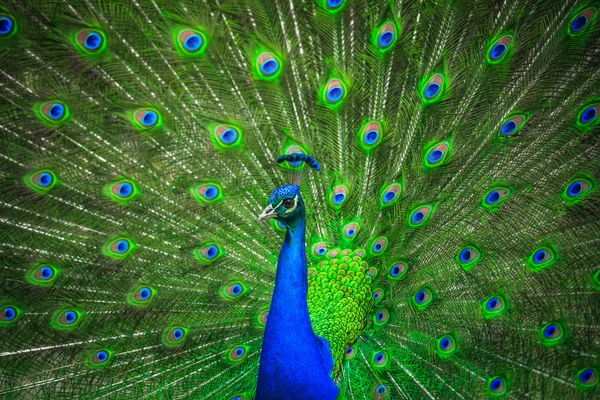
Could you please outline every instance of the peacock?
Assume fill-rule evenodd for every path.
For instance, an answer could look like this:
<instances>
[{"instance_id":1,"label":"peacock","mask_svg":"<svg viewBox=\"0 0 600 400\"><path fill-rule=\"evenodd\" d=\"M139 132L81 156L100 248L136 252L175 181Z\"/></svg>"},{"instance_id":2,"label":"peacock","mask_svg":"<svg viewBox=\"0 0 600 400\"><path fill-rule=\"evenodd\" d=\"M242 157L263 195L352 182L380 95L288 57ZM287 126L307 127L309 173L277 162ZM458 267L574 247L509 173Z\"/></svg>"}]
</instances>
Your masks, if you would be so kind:
<instances>
[{"instance_id":1,"label":"peacock","mask_svg":"<svg viewBox=\"0 0 600 400\"><path fill-rule=\"evenodd\" d=\"M0 0L0 398L13 399L495 399L591 399L600 397L600 140L600 2L588 0Z\"/></svg>"}]
</instances>

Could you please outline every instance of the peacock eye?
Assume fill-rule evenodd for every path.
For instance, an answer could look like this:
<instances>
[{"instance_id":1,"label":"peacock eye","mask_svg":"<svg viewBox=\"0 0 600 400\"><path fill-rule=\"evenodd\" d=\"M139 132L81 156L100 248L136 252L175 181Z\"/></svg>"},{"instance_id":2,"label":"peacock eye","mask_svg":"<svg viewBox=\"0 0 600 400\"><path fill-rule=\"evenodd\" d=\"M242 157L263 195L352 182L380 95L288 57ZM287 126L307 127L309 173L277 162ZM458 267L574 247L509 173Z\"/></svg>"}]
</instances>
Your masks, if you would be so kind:
<instances>
[{"instance_id":1,"label":"peacock eye","mask_svg":"<svg viewBox=\"0 0 600 400\"><path fill-rule=\"evenodd\" d=\"M288 198L283 201L283 206L288 209L293 207L294 205L294 199L292 199Z\"/></svg>"}]
</instances>

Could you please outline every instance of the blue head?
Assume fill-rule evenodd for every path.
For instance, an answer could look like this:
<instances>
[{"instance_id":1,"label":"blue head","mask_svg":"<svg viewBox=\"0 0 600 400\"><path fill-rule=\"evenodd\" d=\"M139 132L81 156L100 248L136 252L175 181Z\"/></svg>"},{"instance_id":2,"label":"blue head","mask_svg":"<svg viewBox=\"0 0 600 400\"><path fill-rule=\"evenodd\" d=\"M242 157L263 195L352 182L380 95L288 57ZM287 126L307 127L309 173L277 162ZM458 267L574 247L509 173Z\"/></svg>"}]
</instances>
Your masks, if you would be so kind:
<instances>
[{"instance_id":1,"label":"blue head","mask_svg":"<svg viewBox=\"0 0 600 400\"><path fill-rule=\"evenodd\" d=\"M271 193L267 207L259 217L258 221L261 222L270 218L274 218L289 228L295 227L298 222L304 220L305 214L305 206L300 193L300 189L299 185L289 184L277 188ZM302 153L295 153L278 157L276 162L281 163L285 161L292 162L304 162L316 171L320 171L320 164L312 157Z\"/></svg>"},{"instance_id":2,"label":"blue head","mask_svg":"<svg viewBox=\"0 0 600 400\"><path fill-rule=\"evenodd\" d=\"M259 217L259 223L270 218L274 218L289 228L289 227L293 227L300 221L304 219L305 213L305 207L300 192L300 186L289 184L277 188L271 193L267 207Z\"/></svg>"}]
</instances>

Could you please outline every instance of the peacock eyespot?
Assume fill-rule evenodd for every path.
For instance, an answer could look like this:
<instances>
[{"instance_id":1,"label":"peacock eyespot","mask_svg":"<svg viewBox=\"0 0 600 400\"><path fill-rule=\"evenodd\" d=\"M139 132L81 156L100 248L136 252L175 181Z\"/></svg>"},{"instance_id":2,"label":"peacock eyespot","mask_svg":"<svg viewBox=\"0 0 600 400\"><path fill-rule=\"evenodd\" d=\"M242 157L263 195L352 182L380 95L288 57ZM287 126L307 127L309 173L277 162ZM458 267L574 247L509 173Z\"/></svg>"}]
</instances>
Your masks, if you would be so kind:
<instances>
[{"instance_id":1,"label":"peacock eyespot","mask_svg":"<svg viewBox=\"0 0 600 400\"><path fill-rule=\"evenodd\" d=\"M425 158L424 162L426 167L431 168L439 166L444 164L450 151L450 141L443 141L429 148L426 152Z\"/></svg>"},{"instance_id":2,"label":"peacock eyespot","mask_svg":"<svg viewBox=\"0 0 600 400\"><path fill-rule=\"evenodd\" d=\"M258 79L267 80L275 80L281 74L282 70L282 61L280 57L276 54L272 52L266 51L258 54L255 58L255 71L255 75Z\"/></svg>"},{"instance_id":3,"label":"peacock eyespot","mask_svg":"<svg viewBox=\"0 0 600 400\"><path fill-rule=\"evenodd\" d=\"M241 345L233 347L231 350L229 350L227 357L230 363L235 364L240 363L246 359L248 355L248 350L250 349L246 346Z\"/></svg>"},{"instance_id":4,"label":"peacock eyespot","mask_svg":"<svg viewBox=\"0 0 600 400\"><path fill-rule=\"evenodd\" d=\"M373 354L372 359L372 365L376 368L380 368L386 366L388 362L388 357L386 353L384 352L378 352Z\"/></svg>"},{"instance_id":5,"label":"peacock eyespot","mask_svg":"<svg viewBox=\"0 0 600 400\"><path fill-rule=\"evenodd\" d=\"M373 121L367 121L363 123L358 133L358 142L360 146L365 152L369 152L376 148L381 142L383 137L383 126L381 122L372 120Z\"/></svg>"},{"instance_id":6,"label":"peacock eyespot","mask_svg":"<svg viewBox=\"0 0 600 400\"><path fill-rule=\"evenodd\" d=\"M565 200L570 204L575 204L588 195L596 188L596 183L592 178L583 177L572 180L565 188L562 195Z\"/></svg>"},{"instance_id":7,"label":"peacock eyespot","mask_svg":"<svg viewBox=\"0 0 600 400\"><path fill-rule=\"evenodd\" d=\"M59 311L54 315L51 322L53 327L57 329L64 330L73 330L78 326L81 321L82 317L82 313L78 310L74 308L68 308Z\"/></svg>"},{"instance_id":8,"label":"peacock eyespot","mask_svg":"<svg viewBox=\"0 0 600 400\"><path fill-rule=\"evenodd\" d=\"M503 395L505 394L507 390L507 386L505 380L501 377L496 376L489 379L488 380L488 393L492 396L498 396Z\"/></svg>"},{"instance_id":9,"label":"peacock eyespot","mask_svg":"<svg viewBox=\"0 0 600 400\"><path fill-rule=\"evenodd\" d=\"M444 79L443 75L439 74L435 74L423 82L421 94L424 103L431 103L441 99L441 96L444 90Z\"/></svg>"},{"instance_id":10,"label":"peacock eyespot","mask_svg":"<svg viewBox=\"0 0 600 400\"><path fill-rule=\"evenodd\" d=\"M69 110L65 103L56 100L54 101L47 101L42 103L38 103L35 109L36 115L46 124L54 127L58 126L68 119L69 115Z\"/></svg>"},{"instance_id":11,"label":"peacock eyespot","mask_svg":"<svg viewBox=\"0 0 600 400\"><path fill-rule=\"evenodd\" d=\"M124 259L128 257L137 247L134 242L130 239L126 237L117 237L110 240L103 246L102 250L103 254L112 258L117 259Z\"/></svg>"},{"instance_id":12,"label":"peacock eyespot","mask_svg":"<svg viewBox=\"0 0 600 400\"><path fill-rule=\"evenodd\" d=\"M484 317L489 319L490 318L498 317L506 312L508 308L508 304L507 300L504 296L500 295L491 296L484 301L482 306L483 310Z\"/></svg>"},{"instance_id":13,"label":"peacock eyespot","mask_svg":"<svg viewBox=\"0 0 600 400\"><path fill-rule=\"evenodd\" d=\"M9 37L10 36L16 32L16 26L17 26L15 21L12 17L8 15L4 15L0 14L0 39Z\"/></svg>"},{"instance_id":14,"label":"peacock eyespot","mask_svg":"<svg viewBox=\"0 0 600 400\"><path fill-rule=\"evenodd\" d=\"M128 304L135 307L144 307L148 305L154 301L156 297L157 291L155 288L145 285L139 285L134 287L130 293L127 298Z\"/></svg>"},{"instance_id":15,"label":"peacock eyespot","mask_svg":"<svg viewBox=\"0 0 600 400\"><path fill-rule=\"evenodd\" d=\"M217 243L211 242L212 243L207 243L200 248L194 251L193 253L196 258L204 264L207 265L212 263L219 259L224 255L222 249Z\"/></svg>"},{"instance_id":16,"label":"peacock eyespot","mask_svg":"<svg viewBox=\"0 0 600 400\"><path fill-rule=\"evenodd\" d=\"M162 336L162 340L163 344L167 347L177 347L181 346L186 342L189 331L189 329L185 327L181 326L171 326L164 331Z\"/></svg>"},{"instance_id":17,"label":"peacock eyespot","mask_svg":"<svg viewBox=\"0 0 600 400\"><path fill-rule=\"evenodd\" d=\"M218 182L214 181L206 181L206 182L190 187L190 192L193 196L199 203L203 205L207 205L215 203L224 200L224 195L221 186Z\"/></svg>"},{"instance_id":18,"label":"peacock eyespot","mask_svg":"<svg viewBox=\"0 0 600 400\"><path fill-rule=\"evenodd\" d=\"M543 269L555 263L557 258L555 250L551 247L540 247L532 252L527 261L529 268L534 271L538 271Z\"/></svg>"},{"instance_id":19,"label":"peacock eyespot","mask_svg":"<svg viewBox=\"0 0 600 400\"><path fill-rule=\"evenodd\" d=\"M92 54L97 53L103 50L106 46L106 39L104 34L102 31L93 29L86 29L78 32L75 36L75 40L76 48L80 51L85 54Z\"/></svg>"},{"instance_id":20,"label":"peacock eyespot","mask_svg":"<svg viewBox=\"0 0 600 400\"><path fill-rule=\"evenodd\" d=\"M239 147L242 143L242 137L243 137L241 128L231 124L226 125L211 125L210 129L212 133L213 142L215 146L218 150L227 150L232 148Z\"/></svg>"},{"instance_id":21,"label":"peacock eyespot","mask_svg":"<svg viewBox=\"0 0 600 400\"><path fill-rule=\"evenodd\" d=\"M518 114L510 117L506 119L503 123L499 134L500 138L509 138L514 136L524 128L524 125L527 119L527 115L523 114Z\"/></svg>"},{"instance_id":22,"label":"peacock eyespot","mask_svg":"<svg viewBox=\"0 0 600 400\"><path fill-rule=\"evenodd\" d=\"M48 264L39 264L34 265L26 274L26 280L31 284L39 286L50 286L55 282L58 277L58 268L52 265Z\"/></svg>"},{"instance_id":23,"label":"peacock eyespot","mask_svg":"<svg viewBox=\"0 0 600 400\"><path fill-rule=\"evenodd\" d=\"M510 35L505 35L493 41L488 48L487 59L488 64L497 64L501 62L505 59L509 52L512 46L513 42L513 37Z\"/></svg>"},{"instance_id":24,"label":"peacock eyespot","mask_svg":"<svg viewBox=\"0 0 600 400\"><path fill-rule=\"evenodd\" d=\"M389 314L387 310L383 309L376 311L374 318L374 321L375 325L383 325L387 322L389 318Z\"/></svg>"},{"instance_id":25,"label":"peacock eyespot","mask_svg":"<svg viewBox=\"0 0 600 400\"><path fill-rule=\"evenodd\" d=\"M384 23L375 29L372 34L371 40L380 53L384 53L388 51L393 48L396 43L397 39L397 29L396 25L393 21L389 21Z\"/></svg>"},{"instance_id":26,"label":"peacock eyespot","mask_svg":"<svg viewBox=\"0 0 600 400\"><path fill-rule=\"evenodd\" d=\"M445 358L449 357L454 354L458 351L458 342L456 336L453 334L447 334L442 336L437 339L437 347L436 349L438 354L441 358Z\"/></svg>"},{"instance_id":27,"label":"peacock eyespot","mask_svg":"<svg viewBox=\"0 0 600 400\"><path fill-rule=\"evenodd\" d=\"M409 227L416 227L424 225L429 219L433 210L433 206L422 206L415 209L410 213L409 218Z\"/></svg>"},{"instance_id":28,"label":"peacock eyespot","mask_svg":"<svg viewBox=\"0 0 600 400\"><path fill-rule=\"evenodd\" d=\"M40 170L35 170L27 174L24 179L26 184L32 189L37 192L41 194L47 194L50 190L58 185L59 181L54 173L49 170L44 169Z\"/></svg>"},{"instance_id":29,"label":"peacock eyespot","mask_svg":"<svg viewBox=\"0 0 600 400\"><path fill-rule=\"evenodd\" d=\"M378 289L373 292L373 299L377 302L381 301L381 300L383 297L384 293L382 289Z\"/></svg>"},{"instance_id":30,"label":"peacock eyespot","mask_svg":"<svg viewBox=\"0 0 600 400\"><path fill-rule=\"evenodd\" d=\"M432 290L428 288L423 288L415 293L412 298L413 303L417 310L422 311L428 308L433 303L434 297Z\"/></svg>"},{"instance_id":31,"label":"peacock eyespot","mask_svg":"<svg viewBox=\"0 0 600 400\"><path fill-rule=\"evenodd\" d=\"M578 374L578 380L577 385L580 389L584 390L588 390L592 389L597 386L598 382L598 371L594 368L585 368L580 370Z\"/></svg>"},{"instance_id":32,"label":"peacock eyespot","mask_svg":"<svg viewBox=\"0 0 600 400\"><path fill-rule=\"evenodd\" d=\"M388 240L386 237L382 236L382 237L375 238L371 244L371 254L374 256L382 254L387 248L388 244Z\"/></svg>"},{"instance_id":33,"label":"peacock eyespot","mask_svg":"<svg viewBox=\"0 0 600 400\"><path fill-rule=\"evenodd\" d=\"M381 400L386 399L389 393L388 394L388 389L386 385L381 383L380 381L373 386L371 397L375 400Z\"/></svg>"},{"instance_id":34,"label":"peacock eyespot","mask_svg":"<svg viewBox=\"0 0 600 400\"><path fill-rule=\"evenodd\" d=\"M493 211L497 210L500 206L508 197L511 193L511 189L502 187L498 187L488 191L485 195L482 201L483 206L489 210Z\"/></svg>"},{"instance_id":35,"label":"peacock eyespot","mask_svg":"<svg viewBox=\"0 0 600 400\"><path fill-rule=\"evenodd\" d=\"M380 206L383 208L391 206L396 204L400 197L402 190L400 183L392 183L392 184L382 187L380 194Z\"/></svg>"},{"instance_id":36,"label":"peacock eyespot","mask_svg":"<svg viewBox=\"0 0 600 400\"><path fill-rule=\"evenodd\" d=\"M327 244L323 242L318 242L320 243L315 243L311 248L311 252L313 256L318 257L324 256L327 252L328 248Z\"/></svg>"},{"instance_id":37,"label":"peacock eyespot","mask_svg":"<svg viewBox=\"0 0 600 400\"><path fill-rule=\"evenodd\" d=\"M346 359L350 359L354 358L357 353L355 347L348 347L345 352L344 358L345 357Z\"/></svg>"},{"instance_id":38,"label":"peacock eyespot","mask_svg":"<svg viewBox=\"0 0 600 400\"><path fill-rule=\"evenodd\" d=\"M132 180L126 179L120 179L114 182L108 184L104 188L104 193L110 198L114 201L122 205L126 205L127 204L139 196L139 190L136 184Z\"/></svg>"},{"instance_id":39,"label":"peacock eyespot","mask_svg":"<svg viewBox=\"0 0 600 400\"><path fill-rule=\"evenodd\" d=\"M540 328L540 338L542 344L549 347L558 345L564 342L568 337L568 332L566 327L563 323L559 322L550 322Z\"/></svg>"},{"instance_id":40,"label":"peacock eyespot","mask_svg":"<svg viewBox=\"0 0 600 400\"><path fill-rule=\"evenodd\" d=\"M7 326L14 324L21 316L21 311L18 307L11 305L6 305L1 307L0 308L0 327Z\"/></svg>"},{"instance_id":41,"label":"peacock eyespot","mask_svg":"<svg viewBox=\"0 0 600 400\"><path fill-rule=\"evenodd\" d=\"M183 29L178 32L177 37L175 41L176 46L182 56L198 56L204 53L206 49L206 45L207 41L206 36L203 31L192 29Z\"/></svg>"},{"instance_id":42,"label":"peacock eyespot","mask_svg":"<svg viewBox=\"0 0 600 400\"><path fill-rule=\"evenodd\" d=\"M593 8L588 8L580 12L571 18L569 25L569 34L572 36L576 36L580 34L586 30L588 26L590 21L592 21L595 17L596 9L592 7Z\"/></svg>"},{"instance_id":43,"label":"peacock eyespot","mask_svg":"<svg viewBox=\"0 0 600 400\"><path fill-rule=\"evenodd\" d=\"M345 185L337 185L329 188L328 200L329 204L336 210L340 209L345 203L348 197L349 193L349 188Z\"/></svg>"},{"instance_id":44,"label":"peacock eyespot","mask_svg":"<svg viewBox=\"0 0 600 400\"><path fill-rule=\"evenodd\" d=\"M110 349L101 349L93 350L88 353L86 360L86 366L90 369L100 369L105 368L111 364L113 356L113 353Z\"/></svg>"},{"instance_id":45,"label":"peacock eyespot","mask_svg":"<svg viewBox=\"0 0 600 400\"><path fill-rule=\"evenodd\" d=\"M137 110L133 112L133 117L131 121L136 129L140 131L147 131L158 127L162 125L162 117L160 113L156 110L152 108L143 108Z\"/></svg>"},{"instance_id":46,"label":"peacock eyespot","mask_svg":"<svg viewBox=\"0 0 600 400\"><path fill-rule=\"evenodd\" d=\"M460 250L456 257L456 259L460 266L467 271L471 270L477 263L481 256L480 251L474 246L467 246Z\"/></svg>"},{"instance_id":47,"label":"peacock eyespot","mask_svg":"<svg viewBox=\"0 0 600 400\"><path fill-rule=\"evenodd\" d=\"M219 290L219 293L224 300L231 301L237 300L242 297L246 296L248 289L244 283L240 280L236 281L231 281L224 286Z\"/></svg>"},{"instance_id":48,"label":"peacock eyespot","mask_svg":"<svg viewBox=\"0 0 600 400\"><path fill-rule=\"evenodd\" d=\"M356 223L350 223L346 225L342 228L342 233L345 239L349 240L353 240L356 236L359 231L359 225Z\"/></svg>"},{"instance_id":49,"label":"peacock eyespot","mask_svg":"<svg viewBox=\"0 0 600 400\"><path fill-rule=\"evenodd\" d=\"M393 280L397 281L405 278L408 271L408 269L406 263L405 263L401 261L395 263L389 268L388 277L392 280Z\"/></svg>"},{"instance_id":50,"label":"peacock eyespot","mask_svg":"<svg viewBox=\"0 0 600 400\"><path fill-rule=\"evenodd\" d=\"M323 104L328 107L335 110L339 108L343 103L347 96L347 86L343 79L334 77L335 78L330 78L322 88L321 91L321 96Z\"/></svg>"}]
</instances>

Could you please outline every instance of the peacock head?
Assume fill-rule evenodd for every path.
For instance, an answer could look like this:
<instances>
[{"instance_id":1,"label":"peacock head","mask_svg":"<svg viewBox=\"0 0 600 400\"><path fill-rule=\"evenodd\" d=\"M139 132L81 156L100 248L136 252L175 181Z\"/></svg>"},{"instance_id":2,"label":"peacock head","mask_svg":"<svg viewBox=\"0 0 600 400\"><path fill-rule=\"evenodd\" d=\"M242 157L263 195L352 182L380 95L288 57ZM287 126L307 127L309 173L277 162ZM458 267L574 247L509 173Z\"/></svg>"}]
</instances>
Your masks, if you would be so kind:
<instances>
[{"instance_id":1,"label":"peacock head","mask_svg":"<svg viewBox=\"0 0 600 400\"><path fill-rule=\"evenodd\" d=\"M289 184L277 188L271 193L267 207L259 217L259 223L270 218L274 218L286 226L291 227L298 221L304 217L305 213L304 203L300 194L300 187L293 184Z\"/></svg>"},{"instance_id":2,"label":"peacock head","mask_svg":"<svg viewBox=\"0 0 600 400\"><path fill-rule=\"evenodd\" d=\"M288 184L279 187L272 192L269 198L267 207L259 217L258 223L270 218L274 218L288 228L295 226L297 222L303 220L305 215L305 206L300 193L300 186L296 184ZM316 160L312 157L302 153L295 153L279 157L275 162L280 163L285 161L292 162L304 162L314 169L320 171L320 166Z\"/></svg>"}]
</instances>

